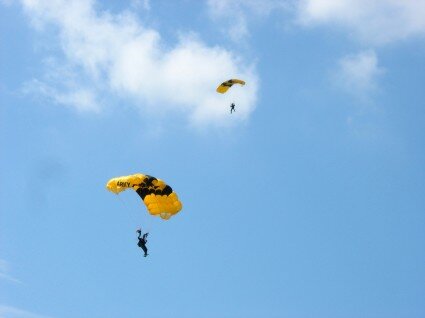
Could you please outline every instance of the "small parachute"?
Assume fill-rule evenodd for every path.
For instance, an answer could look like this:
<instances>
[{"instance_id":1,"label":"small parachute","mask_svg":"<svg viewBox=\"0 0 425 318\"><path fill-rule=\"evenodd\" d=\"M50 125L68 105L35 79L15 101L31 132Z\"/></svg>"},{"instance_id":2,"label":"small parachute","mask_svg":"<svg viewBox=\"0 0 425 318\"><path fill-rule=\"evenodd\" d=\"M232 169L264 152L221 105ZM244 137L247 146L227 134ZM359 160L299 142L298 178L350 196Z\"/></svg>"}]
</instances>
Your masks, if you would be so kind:
<instances>
[{"instance_id":1,"label":"small parachute","mask_svg":"<svg viewBox=\"0 0 425 318\"><path fill-rule=\"evenodd\" d=\"M231 87L235 84L245 85L245 81L238 79L231 79L229 80L228 80L219 85L216 90L217 92L223 94L227 92L230 87Z\"/></svg>"},{"instance_id":2,"label":"small parachute","mask_svg":"<svg viewBox=\"0 0 425 318\"><path fill-rule=\"evenodd\" d=\"M167 221L171 217L179 212L182 208L182 204L177 195L170 186L163 181L152 176L141 174L134 174L131 175L113 178L108 181L106 185L107 190L116 194L128 189L134 190L142 199L149 213L154 216L158 216Z\"/></svg>"}]
</instances>

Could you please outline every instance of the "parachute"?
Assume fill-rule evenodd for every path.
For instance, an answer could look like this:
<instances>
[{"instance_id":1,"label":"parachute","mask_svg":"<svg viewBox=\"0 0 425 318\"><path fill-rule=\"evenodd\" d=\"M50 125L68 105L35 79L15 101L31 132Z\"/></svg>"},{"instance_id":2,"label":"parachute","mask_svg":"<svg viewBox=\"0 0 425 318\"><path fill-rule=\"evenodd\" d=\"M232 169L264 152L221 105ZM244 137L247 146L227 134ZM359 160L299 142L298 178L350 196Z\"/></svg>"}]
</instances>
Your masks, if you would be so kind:
<instances>
[{"instance_id":1,"label":"parachute","mask_svg":"<svg viewBox=\"0 0 425 318\"><path fill-rule=\"evenodd\" d=\"M178 213L182 208L182 204L177 195L170 186L163 181L149 175L139 174L132 174L134 175L123 176L110 179L106 185L107 190L116 194L128 189L134 190L142 199L149 213L154 216L158 216L167 221L172 216Z\"/></svg>"},{"instance_id":2,"label":"parachute","mask_svg":"<svg viewBox=\"0 0 425 318\"><path fill-rule=\"evenodd\" d=\"M228 80L219 85L216 90L217 92L223 94L227 92L229 88L233 86L235 84L245 85L245 81L237 79L231 79L229 80Z\"/></svg>"}]
</instances>

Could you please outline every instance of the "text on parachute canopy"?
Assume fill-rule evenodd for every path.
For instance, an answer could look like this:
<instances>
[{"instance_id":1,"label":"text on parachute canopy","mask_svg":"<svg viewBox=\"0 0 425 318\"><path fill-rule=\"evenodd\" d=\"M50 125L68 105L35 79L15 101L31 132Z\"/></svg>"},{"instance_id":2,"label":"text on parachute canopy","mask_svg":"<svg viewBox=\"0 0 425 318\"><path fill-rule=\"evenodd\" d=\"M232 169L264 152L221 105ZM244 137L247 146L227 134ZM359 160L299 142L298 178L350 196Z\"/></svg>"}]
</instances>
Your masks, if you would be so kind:
<instances>
[{"instance_id":1,"label":"text on parachute canopy","mask_svg":"<svg viewBox=\"0 0 425 318\"><path fill-rule=\"evenodd\" d=\"M117 186L124 187L130 187L130 182L123 182L119 181L118 183L117 181Z\"/></svg>"}]
</instances>

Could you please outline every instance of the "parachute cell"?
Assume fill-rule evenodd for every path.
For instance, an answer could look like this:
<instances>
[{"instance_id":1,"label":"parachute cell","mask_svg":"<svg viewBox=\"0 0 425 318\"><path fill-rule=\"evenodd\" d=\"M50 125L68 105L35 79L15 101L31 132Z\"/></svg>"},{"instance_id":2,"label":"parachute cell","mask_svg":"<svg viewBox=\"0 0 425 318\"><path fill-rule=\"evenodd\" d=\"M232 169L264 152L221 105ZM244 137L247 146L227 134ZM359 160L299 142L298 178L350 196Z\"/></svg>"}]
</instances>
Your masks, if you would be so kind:
<instances>
[{"instance_id":1,"label":"parachute cell","mask_svg":"<svg viewBox=\"0 0 425 318\"><path fill-rule=\"evenodd\" d=\"M231 79L229 80L228 80L219 85L216 90L217 92L223 94L227 92L230 87L231 87L235 84L245 85L245 81L238 79Z\"/></svg>"},{"instance_id":2,"label":"parachute cell","mask_svg":"<svg viewBox=\"0 0 425 318\"><path fill-rule=\"evenodd\" d=\"M182 204L177 195L170 186L160 179L148 175L140 174L133 174L133 175L118 177L110 179L107 183L106 188L111 192L118 194L123 191L129 189L136 191L143 201L151 215L158 216L167 221L172 216L178 213L182 208Z\"/></svg>"}]
</instances>

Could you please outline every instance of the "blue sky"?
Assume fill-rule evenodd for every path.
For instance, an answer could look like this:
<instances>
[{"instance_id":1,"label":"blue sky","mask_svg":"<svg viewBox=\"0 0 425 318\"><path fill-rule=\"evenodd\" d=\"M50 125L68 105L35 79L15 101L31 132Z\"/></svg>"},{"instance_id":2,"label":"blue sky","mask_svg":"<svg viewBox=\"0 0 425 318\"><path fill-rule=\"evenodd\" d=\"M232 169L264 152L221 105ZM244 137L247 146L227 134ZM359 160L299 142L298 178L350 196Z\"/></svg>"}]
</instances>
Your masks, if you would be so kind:
<instances>
[{"instance_id":1,"label":"blue sky","mask_svg":"<svg viewBox=\"0 0 425 318\"><path fill-rule=\"evenodd\" d=\"M82 1L0 0L0 174L0 318L185 317L412 317L425 317L425 180L425 42L424 1L237 0L181 1ZM183 210L167 222L149 216L136 193L124 192L118 197L104 189L109 178L138 172L150 174L169 182L183 202ZM214 92L220 81L237 77L248 83L222 96ZM139 226L150 232L149 257L143 259L134 230ZM236 113L230 114L229 103L236 102Z\"/></svg>"}]
</instances>

